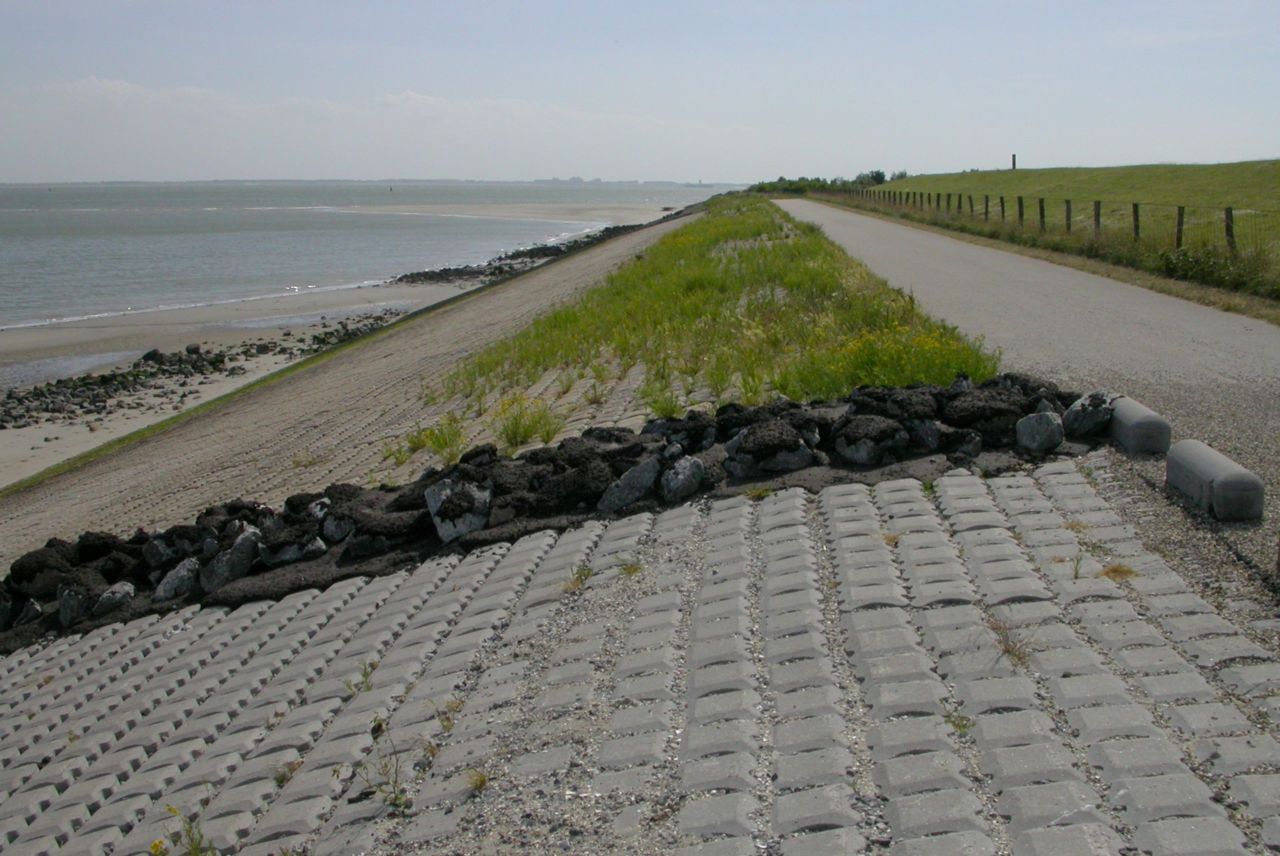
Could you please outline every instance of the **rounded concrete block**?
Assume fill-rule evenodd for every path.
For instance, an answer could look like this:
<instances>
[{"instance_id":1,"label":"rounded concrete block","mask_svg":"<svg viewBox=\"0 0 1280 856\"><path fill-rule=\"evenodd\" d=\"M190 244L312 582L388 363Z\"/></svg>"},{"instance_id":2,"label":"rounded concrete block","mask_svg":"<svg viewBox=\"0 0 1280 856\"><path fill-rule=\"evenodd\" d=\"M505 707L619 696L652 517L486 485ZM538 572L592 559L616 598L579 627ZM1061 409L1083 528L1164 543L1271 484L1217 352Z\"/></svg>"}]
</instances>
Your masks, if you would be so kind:
<instances>
[{"instance_id":1,"label":"rounded concrete block","mask_svg":"<svg viewBox=\"0 0 1280 856\"><path fill-rule=\"evenodd\" d=\"M1163 417L1135 400L1127 397L1118 397L1113 404L1114 409L1110 423L1110 436L1113 441L1129 454L1164 454L1170 449L1171 427Z\"/></svg>"},{"instance_id":2,"label":"rounded concrete block","mask_svg":"<svg viewBox=\"0 0 1280 856\"><path fill-rule=\"evenodd\" d=\"M1180 441L1170 449L1166 463L1166 479L1168 486L1182 493L1203 510L1220 520L1233 521L1258 519L1262 516L1264 503L1264 484L1259 477L1201 441L1189 439Z\"/></svg>"}]
</instances>

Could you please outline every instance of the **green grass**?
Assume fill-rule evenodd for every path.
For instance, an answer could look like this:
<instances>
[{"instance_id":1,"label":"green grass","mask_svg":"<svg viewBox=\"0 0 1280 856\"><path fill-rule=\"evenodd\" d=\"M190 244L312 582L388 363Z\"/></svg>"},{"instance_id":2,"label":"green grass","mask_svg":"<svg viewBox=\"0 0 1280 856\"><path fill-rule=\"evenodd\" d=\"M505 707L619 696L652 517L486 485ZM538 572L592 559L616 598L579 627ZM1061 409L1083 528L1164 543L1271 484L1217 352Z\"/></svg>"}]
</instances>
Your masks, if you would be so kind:
<instances>
[{"instance_id":1,"label":"green grass","mask_svg":"<svg viewBox=\"0 0 1280 856\"><path fill-rule=\"evenodd\" d=\"M894 211L907 218L1034 247L1076 253L1176 279L1194 281L1273 299L1280 298L1280 160L1208 165L1148 165L1096 168L1019 169L915 176L881 185L854 203ZM915 199L907 208L875 201L895 192L933 195L923 209ZM1228 245L1224 208L1233 207L1235 251ZM1176 240L1178 206L1184 207L1181 247ZM1134 238L1133 204L1139 205L1138 240ZM1099 202L1100 231L1095 233L1094 202ZM1021 222L1018 213L1018 197L1024 202ZM1040 217L1041 199L1044 206L1043 229Z\"/></svg>"},{"instance_id":2,"label":"green grass","mask_svg":"<svg viewBox=\"0 0 1280 856\"><path fill-rule=\"evenodd\" d=\"M1280 159L1219 164L1163 164L1084 168L1080 167L982 171L914 176L882 185L877 189L953 192L1062 199L1069 198L1083 203L1093 199L1220 208L1233 205L1238 208L1280 209Z\"/></svg>"},{"instance_id":3,"label":"green grass","mask_svg":"<svg viewBox=\"0 0 1280 856\"><path fill-rule=\"evenodd\" d=\"M981 381L998 371L998 356L921 311L911 298L893 289L833 244L815 227L797 222L769 202L752 196L734 195L711 200L704 217L668 235L573 304L549 312L512 337L487 348L460 364L443 383L443 392L473 400L489 392L509 396L530 387L548 371L570 371L585 377L621 376L638 363L646 370L640 396L653 408L669 415L681 408L683 393L697 383L711 389L717 401L762 402L776 393L801 400L842 397L859 385L949 384L959 371Z\"/></svg>"},{"instance_id":4,"label":"green grass","mask_svg":"<svg viewBox=\"0 0 1280 856\"><path fill-rule=\"evenodd\" d=\"M565 420L552 412L545 402L530 398L521 391L515 391L502 398L490 423L490 428L502 445L504 451L511 453L536 437L545 444L550 443L565 424Z\"/></svg>"}]
</instances>

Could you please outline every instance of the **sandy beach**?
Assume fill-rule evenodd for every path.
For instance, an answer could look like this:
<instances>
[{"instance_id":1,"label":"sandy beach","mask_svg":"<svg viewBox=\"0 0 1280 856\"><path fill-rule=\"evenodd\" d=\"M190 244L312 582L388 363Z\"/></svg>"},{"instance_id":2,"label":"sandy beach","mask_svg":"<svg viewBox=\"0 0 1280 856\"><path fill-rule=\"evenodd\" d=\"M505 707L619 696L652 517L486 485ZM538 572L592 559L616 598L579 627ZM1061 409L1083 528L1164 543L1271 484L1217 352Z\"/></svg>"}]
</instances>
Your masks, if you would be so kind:
<instances>
[{"instance_id":1,"label":"sandy beach","mask_svg":"<svg viewBox=\"0 0 1280 856\"><path fill-rule=\"evenodd\" d=\"M0 387L23 387L64 376L123 368L151 349L172 353L194 343L206 350L233 349L243 344L306 342L313 333L334 327L339 321L388 311L411 312L454 296L477 284L473 281L453 285L416 285L390 284L308 292L208 306L126 314L39 326L0 328ZM154 393L138 395L125 406L96 420L47 417L29 427L0 431L0 483L10 484L111 440L232 391L286 365L291 359L271 353L242 361L243 372L192 379L176 390L173 383Z\"/></svg>"}]
</instances>

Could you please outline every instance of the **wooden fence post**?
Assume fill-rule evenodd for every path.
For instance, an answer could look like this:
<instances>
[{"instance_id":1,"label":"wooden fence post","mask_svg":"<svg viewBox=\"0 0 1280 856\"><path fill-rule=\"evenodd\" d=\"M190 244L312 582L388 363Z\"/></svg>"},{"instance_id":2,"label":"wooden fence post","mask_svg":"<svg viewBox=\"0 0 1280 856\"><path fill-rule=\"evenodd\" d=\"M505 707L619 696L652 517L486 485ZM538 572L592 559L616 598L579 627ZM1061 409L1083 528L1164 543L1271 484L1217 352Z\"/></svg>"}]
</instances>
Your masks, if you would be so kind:
<instances>
[{"instance_id":1,"label":"wooden fence post","mask_svg":"<svg viewBox=\"0 0 1280 856\"><path fill-rule=\"evenodd\" d=\"M1020 195L1017 198L1017 213L1018 225L1020 229L1024 226L1024 197Z\"/></svg>"},{"instance_id":2,"label":"wooden fence post","mask_svg":"<svg viewBox=\"0 0 1280 856\"><path fill-rule=\"evenodd\" d=\"M946 210L949 215L951 211L951 206L952 194L947 192L946 197Z\"/></svg>"},{"instance_id":3,"label":"wooden fence post","mask_svg":"<svg viewBox=\"0 0 1280 856\"><path fill-rule=\"evenodd\" d=\"M1136 243L1140 238L1140 224L1139 203L1134 202L1132 206L1133 234L1133 238Z\"/></svg>"},{"instance_id":4,"label":"wooden fence post","mask_svg":"<svg viewBox=\"0 0 1280 856\"><path fill-rule=\"evenodd\" d=\"M1234 256L1237 252L1237 246L1234 228L1234 216L1232 207L1226 207L1224 210L1224 221L1226 241L1230 252Z\"/></svg>"},{"instance_id":5,"label":"wooden fence post","mask_svg":"<svg viewBox=\"0 0 1280 856\"><path fill-rule=\"evenodd\" d=\"M1046 230L1045 201L1043 197L1038 197L1038 204L1039 230L1043 234Z\"/></svg>"},{"instance_id":6,"label":"wooden fence post","mask_svg":"<svg viewBox=\"0 0 1280 856\"><path fill-rule=\"evenodd\" d=\"M1072 204L1070 198L1065 201L1065 230L1069 235L1072 230Z\"/></svg>"},{"instance_id":7,"label":"wooden fence post","mask_svg":"<svg viewBox=\"0 0 1280 856\"><path fill-rule=\"evenodd\" d=\"M1184 232L1185 206L1177 206L1175 238L1175 249L1180 250L1183 244Z\"/></svg>"},{"instance_id":8,"label":"wooden fence post","mask_svg":"<svg viewBox=\"0 0 1280 856\"><path fill-rule=\"evenodd\" d=\"M1006 209L1005 198L1002 194L999 198L1000 210L1000 218L1003 223L1006 219Z\"/></svg>"},{"instance_id":9,"label":"wooden fence post","mask_svg":"<svg viewBox=\"0 0 1280 856\"><path fill-rule=\"evenodd\" d=\"M1102 227L1101 218L1101 201L1095 200L1093 203L1093 219L1094 233L1095 237L1100 236Z\"/></svg>"},{"instance_id":10,"label":"wooden fence post","mask_svg":"<svg viewBox=\"0 0 1280 856\"><path fill-rule=\"evenodd\" d=\"M989 221L989 195L984 193L984 221Z\"/></svg>"},{"instance_id":11,"label":"wooden fence post","mask_svg":"<svg viewBox=\"0 0 1280 856\"><path fill-rule=\"evenodd\" d=\"M969 209L969 213L971 217L974 215L974 204L973 195L969 193L968 197Z\"/></svg>"}]
</instances>

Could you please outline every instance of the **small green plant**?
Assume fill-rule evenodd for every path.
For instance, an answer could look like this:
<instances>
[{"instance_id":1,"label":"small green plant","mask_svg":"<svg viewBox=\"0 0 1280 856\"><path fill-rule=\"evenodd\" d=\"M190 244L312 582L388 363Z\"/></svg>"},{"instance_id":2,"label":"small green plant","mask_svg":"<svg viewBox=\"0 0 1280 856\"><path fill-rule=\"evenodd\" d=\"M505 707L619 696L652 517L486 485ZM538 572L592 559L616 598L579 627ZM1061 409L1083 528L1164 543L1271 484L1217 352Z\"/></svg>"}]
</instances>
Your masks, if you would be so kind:
<instances>
[{"instance_id":1,"label":"small green plant","mask_svg":"<svg viewBox=\"0 0 1280 856\"><path fill-rule=\"evenodd\" d=\"M472 769L467 771L466 780L472 796L478 796L485 790L488 785L490 780L488 774L481 770L477 769Z\"/></svg>"},{"instance_id":2,"label":"small green plant","mask_svg":"<svg viewBox=\"0 0 1280 856\"><path fill-rule=\"evenodd\" d=\"M762 487L758 486L745 490L744 494L747 498L753 501L760 501L766 499L774 493L773 489L768 487Z\"/></svg>"},{"instance_id":3,"label":"small green plant","mask_svg":"<svg viewBox=\"0 0 1280 856\"><path fill-rule=\"evenodd\" d=\"M1073 560L1073 580L1080 580L1081 570L1084 558L1084 554L1078 551Z\"/></svg>"},{"instance_id":4,"label":"small green plant","mask_svg":"<svg viewBox=\"0 0 1280 856\"><path fill-rule=\"evenodd\" d=\"M575 568L568 582L564 583L563 590L567 593L571 593L580 591L594 574L594 570L588 565L583 564Z\"/></svg>"},{"instance_id":5,"label":"small green plant","mask_svg":"<svg viewBox=\"0 0 1280 856\"><path fill-rule=\"evenodd\" d=\"M148 851L154 856L219 856L217 850L207 841L201 828L198 816L195 820L188 819L176 806L168 805L166 809L170 815L178 818L181 824L181 830L177 845L179 849L174 852L163 839L153 840Z\"/></svg>"},{"instance_id":6,"label":"small green plant","mask_svg":"<svg viewBox=\"0 0 1280 856\"><path fill-rule=\"evenodd\" d=\"M309 468L321 463L325 460L324 456L313 452L306 452L294 456L291 460L291 467L294 469L304 469Z\"/></svg>"},{"instance_id":7,"label":"small green plant","mask_svg":"<svg viewBox=\"0 0 1280 856\"><path fill-rule=\"evenodd\" d=\"M362 692L370 691L373 687L372 676L378 665L376 661L368 661L361 664L359 679L345 678L343 683L349 697L353 697Z\"/></svg>"},{"instance_id":8,"label":"small green plant","mask_svg":"<svg viewBox=\"0 0 1280 856\"><path fill-rule=\"evenodd\" d=\"M561 371L557 376L557 389L560 397L562 398L567 395L572 389L578 378L576 370L569 368Z\"/></svg>"},{"instance_id":9,"label":"small green plant","mask_svg":"<svg viewBox=\"0 0 1280 856\"><path fill-rule=\"evenodd\" d=\"M461 699L455 698L449 698L442 707L436 707L436 717L442 732L446 734L452 732L455 725L455 715L462 710L464 703Z\"/></svg>"},{"instance_id":10,"label":"small green plant","mask_svg":"<svg viewBox=\"0 0 1280 856\"><path fill-rule=\"evenodd\" d=\"M1088 530L1088 525L1082 521L1076 520L1071 520L1064 523L1064 528L1076 534L1082 534Z\"/></svg>"},{"instance_id":11,"label":"small green plant","mask_svg":"<svg viewBox=\"0 0 1280 856\"><path fill-rule=\"evenodd\" d=\"M922 483L922 491L925 497L929 498L933 498L936 492L935 483L931 480L927 480Z\"/></svg>"},{"instance_id":12,"label":"small green plant","mask_svg":"<svg viewBox=\"0 0 1280 856\"><path fill-rule=\"evenodd\" d=\"M638 563L632 562L624 564L619 568L618 573L623 576L630 577L636 576L643 572L644 568Z\"/></svg>"},{"instance_id":13,"label":"small green plant","mask_svg":"<svg viewBox=\"0 0 1280 856\"><path fill-rule=\"evenodd\" d=\"M403 815L412 805L402 773L400 755L394 743L386 733L386 722L381 716L375 717L370 733L376 734L372 760L364 758L352 765L353 774L365 785L365 792L378 796L396 815ZM380 743L384 736L391 752L383 752ZM336 777L341 775L341 767L335 767L332 774Z\"/></svg>"},{"instance_id":14,"label":"small green plant","mask_svg":"<svg viewBox=\"0 0 1280 856\"><path fill-rule=\"evenodd\" d=\"M598 406L606 400L607 395L606 388L598 382L594 381L584 394L584 400L589 404L593 406Z\"/></svg>"},{"instance_id":15,"label":"small green plant","mask_svg":"<svg viewBox=\"0 0 1280 856\"><path fill-rule=\"evenodd\" d=\"M405 446L398 444L384 443L381 454L383 461L391 460L396 467L404 465L412 456L413 452Z\"/></svg>"},{"instance_id":16,"label":"small green plant","mask_svg":"<svg viewBox=\"0 0 1280 856\"><path fill-rule=\"evenodd\" d=\"M1025 667L1029 660L1031 653L1031 646L1011 625L997 618L990 618L989 623L996 637L997 644L1002 654L1006 657L1016 666Z\"/></svg>"},{"instance_id":17,"label":"small green plant","mask_svg":"<svg viewBox=\"0 0 1280 856\"><path fill-rule=\"evenodd\" d=\"M454 412L449 412L440 418L436 424L418 431L418 438L422 448L428 448L441 459L446 466L454 464L460 459L465 441L464 420Z\"/></svg>"},{"instance_id":18,"label":"small green plant","mask_svg":"<svg viewBox=\"0 0 1280 856\"><path fill-rule=\"evenodd\" d=\"M1111 563L1106 566L1099 572L1097 576L1105 578L1117 583L1122 583L1134 577L1138 576L1138 572L1133 569L1129 566L1122 563Z\"/></svg>"},{"instance_id":19,"label":"small green plant","mask_svg":"<svg viewBox=\"0 0 1280 856\"><path fill-rule=\"evenodd\" d=\"M277 768L273 776L275 783L278 788L283 788L292 778L297 771L303 764L303 760L293 760Z\"/></svg>"},{"instance_id":20,"label":"small green plant","mask_svg":"<svg viewBox=\"0 0 1280 856\"><path fill-rule=\"evenodd\" d=\"M512 453L535 437L549 444L564 425L564 419L554 413L545 402L530 398L520 391L507 396L500 401L490 427L501 443L505 452Z\"/></svg>"},{"instance_id":21,"label":"small green plant","mask_svg":"<svg viewBox=\"0 0 1280 856\"><path fill-rule=\"evenodd\" d=\"M963 714L956 712L950 712L944 716L944 720L958 735L963 736L967 734L973 729L975 722L972 718Z\"/></svg>"}]
</instances>

